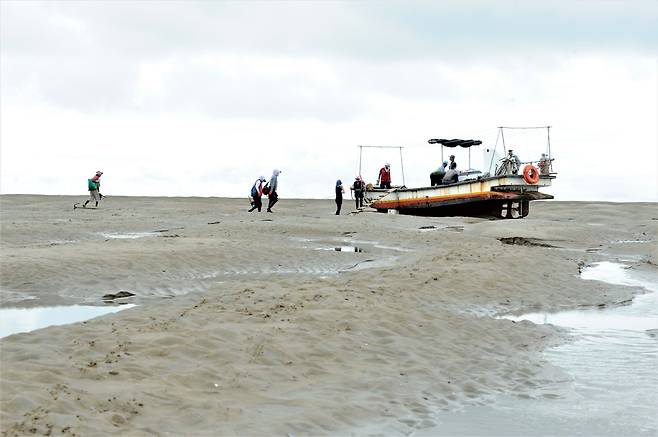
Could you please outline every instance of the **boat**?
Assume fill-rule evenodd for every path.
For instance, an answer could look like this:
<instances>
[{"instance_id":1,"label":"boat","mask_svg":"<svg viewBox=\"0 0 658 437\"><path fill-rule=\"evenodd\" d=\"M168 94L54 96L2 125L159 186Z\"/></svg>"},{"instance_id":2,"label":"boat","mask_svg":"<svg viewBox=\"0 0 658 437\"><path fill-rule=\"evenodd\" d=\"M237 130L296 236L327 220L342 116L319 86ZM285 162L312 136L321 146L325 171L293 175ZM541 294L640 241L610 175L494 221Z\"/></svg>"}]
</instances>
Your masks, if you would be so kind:
<instances>
[{"instance_id":1,"label":"boat","mask_svg":"<svg viewBox=\"0 0 658 437\"><path fill-rule=\"evenodd\" d=\"M443 148L463 147L469 149L469 169L459 173L458 180L450 184L410 188L403 185L389 189L383 189L368 185L365 196L369 206L379 212L385 213L427 216L482 216L506 219L526 217L529 213L530 202L534 200L554 199L552 195L540 192L540 188L550 187L557 175L552 169L553 160L550 149L550 126L541 127L500 127L495 147L487 147L484 152L485 162L489 162L489 168L485 171L470 168L470 148L483 145L481 140L443 139L429 139L428 144L440 144L443 157ZM542 154L537 160L521 162L504 144L504 129L547 129L547 152ZM502 158L496 153L500 137L505 154Z\"/></svg>"}]
</instances>

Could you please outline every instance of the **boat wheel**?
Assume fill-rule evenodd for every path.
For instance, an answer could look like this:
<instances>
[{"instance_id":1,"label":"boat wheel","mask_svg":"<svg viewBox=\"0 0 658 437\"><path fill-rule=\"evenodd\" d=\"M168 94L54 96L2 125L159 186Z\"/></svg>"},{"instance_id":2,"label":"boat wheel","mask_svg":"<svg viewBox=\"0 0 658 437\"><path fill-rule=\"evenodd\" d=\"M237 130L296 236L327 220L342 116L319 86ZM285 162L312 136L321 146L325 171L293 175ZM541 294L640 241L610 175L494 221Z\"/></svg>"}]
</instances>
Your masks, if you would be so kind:
<instances>
[{"instance_id":1,"label":"boat wheel","mask_svg":"<svg viewBox=\"0 0 658 437\"><path fill-rule=\"evenodd\" d=\"M529 201L520 201L518 202L508 201L506 202L501 202L496 209L494 215L499 218L504 219L517 219L522 218L527 216L529 212Z\"/></svg>"},{"instance_id":2,"label":"boat wheel","mask_svg":"<svg viewBox=\"0 0 658 437\"><path fill-rule=\"evenodd\" d=\"M528 200L524 200L519 202L519 209L520 217L518 218L523 218L527 216L529 213L529 202Z\"/></svg>"},{"instance_id":3,"label":"boat wheel","mask_svg":"<svg viewBox=\"0 0 658 437\"><path fill-rule=\"evenodd\" d=\"M513 213L513 203L511 202L507 202L505 206L505 210L504 217L506 219L510 219L514 218Z\"/></svg>"}]
</instances>

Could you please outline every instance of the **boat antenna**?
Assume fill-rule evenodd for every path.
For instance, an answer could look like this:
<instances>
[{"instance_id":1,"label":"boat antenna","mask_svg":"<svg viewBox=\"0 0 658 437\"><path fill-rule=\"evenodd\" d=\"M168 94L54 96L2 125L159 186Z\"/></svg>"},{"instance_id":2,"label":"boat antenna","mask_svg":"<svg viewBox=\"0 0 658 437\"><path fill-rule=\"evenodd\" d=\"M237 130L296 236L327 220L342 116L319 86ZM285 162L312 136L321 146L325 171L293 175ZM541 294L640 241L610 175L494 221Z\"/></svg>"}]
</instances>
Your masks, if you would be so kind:
<instances>
[{"instance_id":1,"label":"boat antenna","mask_svg":"<svg viewBox=\"0 0 658 437\"><path fill-rule=\"evenodd\" d=\"M505 127L501 127L503 126L499 127L501 137L502 141L503 149L503 154L505 154L507 153L505 141L504 135L504 131Z\"/></svg>"},{"instance_id":2,"label":"boat antenna","mask_svg":"<svg viewBox=\"0 0 658 437\"><path fill-rule=\"evenodd\" d=\"M489 173L491 173L491 170L495 156L495 154L498 144L499 139L501 135L502 129L503 128L499 128L493 153L492 152L490 164L488 170Z\"/></svg>"},{"instance_id":3,"label":"boat antenna","mask_svg":"<svg viewBox=\"0 0 658 437\"><path fill-rule=\"evenodd\" d=\"M551 154L550 135L550 130L551 126L546 126L547 132L547 146L549 162L550 163L551 158Z\"/></svg>"},{"instance_id":4,"label":"boat antenna","mask_svg":"<svg viewBox=\"0 0 658 437\"><path fill-rule=\"evenodd\" d=\"M403 186L407 187L406 186L406 184L405 180L403 163L402 152L402 148L400 145L399 149L400 157L401 170L403 182Z\"/></svg>"},{"instance_id":5,"label":"boat antenna","mask_svg":"<svg viewBox=\"0 0 658 437\"><path fill-rule=\"evenodd\" d=\"M361 176L362 166L362 156L363 146L361 145L359 145L359 168L358 175Z\"/></svg>"}]
</instances>

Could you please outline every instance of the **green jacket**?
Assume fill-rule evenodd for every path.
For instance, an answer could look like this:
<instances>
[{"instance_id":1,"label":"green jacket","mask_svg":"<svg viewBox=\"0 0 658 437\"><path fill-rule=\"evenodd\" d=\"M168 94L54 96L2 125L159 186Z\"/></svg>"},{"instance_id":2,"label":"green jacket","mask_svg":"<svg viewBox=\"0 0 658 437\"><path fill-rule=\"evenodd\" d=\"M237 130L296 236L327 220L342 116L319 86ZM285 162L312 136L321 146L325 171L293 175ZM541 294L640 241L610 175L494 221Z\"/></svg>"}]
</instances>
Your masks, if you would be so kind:
<instances>
[{"instance_id":1,"label":"green jacket","mask_svg":"<svg viewBox=\"0 0 658 437\"><path fill-rule=\"evenodd\" d=\"M98 184L92 181L92 179L88 179L88 190L90 191L97 190L98 188Z\"/></svg>"}]
</instances>

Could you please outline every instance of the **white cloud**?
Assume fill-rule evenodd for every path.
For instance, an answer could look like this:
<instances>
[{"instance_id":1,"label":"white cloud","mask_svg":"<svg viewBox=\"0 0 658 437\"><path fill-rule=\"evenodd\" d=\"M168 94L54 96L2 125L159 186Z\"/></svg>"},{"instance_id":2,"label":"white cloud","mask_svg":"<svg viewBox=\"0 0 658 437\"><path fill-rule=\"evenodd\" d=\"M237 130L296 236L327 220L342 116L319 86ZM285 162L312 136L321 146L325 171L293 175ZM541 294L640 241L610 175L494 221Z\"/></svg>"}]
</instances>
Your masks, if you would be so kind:
<instances>
[{"instance_id":1,"label":"white cloud","mask_svg":"<svg viewBox=\"0 0 658 437\"><path fill-rule=\"evenodd\" d=\"M553 143L559 177L553 190L560 199L657 200L656 169L656 60L648 27L657 22L654 2L638 2L633 9L618 3L498 3L495 9L488 3L360 3L86 2L2 2L0 50L0 151L2 155L0 185L1 192L84 193L85 179L99 167L106 171L104 188L117 195L202 195L245 196L254 178L280 167L282 197L330 197L335 179L350 183L357 171L357 144L403 145L407 185L425 185L441 154L426 144L428 137L475 137L493 143L497 124L553 125ZM383 161L392 161L395 178L400 176L397 151L369 151L363 174L372 180ZM543 141L528 137L530 157L538 156ZM458 160L465 168L468 156L461 150ZM527 143L510 135L509 142Z\"/></svg>"}]
</instances>

